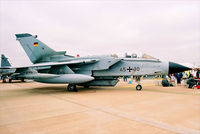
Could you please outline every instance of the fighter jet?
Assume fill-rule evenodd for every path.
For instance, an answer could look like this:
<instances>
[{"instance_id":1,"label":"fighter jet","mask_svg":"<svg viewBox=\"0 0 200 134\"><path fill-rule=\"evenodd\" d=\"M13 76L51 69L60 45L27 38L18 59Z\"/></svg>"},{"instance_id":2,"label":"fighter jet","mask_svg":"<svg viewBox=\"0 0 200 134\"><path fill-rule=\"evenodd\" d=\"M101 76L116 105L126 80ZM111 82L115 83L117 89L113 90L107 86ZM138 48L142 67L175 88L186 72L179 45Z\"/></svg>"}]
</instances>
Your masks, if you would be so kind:
<instances>
[{"instance_id":1,"label":"fighter jet","mask_svg":"<svg viewBox=\"0 0 200 134\"><path fill-rule=\"evenodd\" d=\"M28 56L30 60L33 64L31 66L15 67L16 71L24 70L24 73L22 73L18 76L21 77L28 78L38 82L59 84L64 83L68 84L67 91L77 91L76 85L83 86L87 88L90 86L115 86L118 82L120 76L134 76L134 77L138 83L135 90L141 90L142 86L140 83L140 79L142 76L153 75L162 75L171 74L191 69L176 63L170 62L161 61L158 59L139 57L130 58L124 57L121 58L108 56L97 56L79 57L75 57L70 55L66 55L66 51L56 51L49 47L41 41L36 38L38 37L27 33L22 34L15 34L17 40L18 40ZM38 70L30 71L34 67L50 67L42 72Z\"/></svg>"},{"instance_id":2,"label":"fighter jet","mask_svg":"<svg viewBox=\"0 0 200 134\"><path fill-rule=\"evenodd\" d=\"M2 81L4 84L6 82L6 78L9 78L9 82L11 82L10 76L15 72L15 69L0 69L0 73ZM1 57L1 68L10 68L11 66L10 61L9 63L7 56L6 58L4 54L2 54Z\"/></svg>"},{"instance_id":3,"label":"fighter jet","mask_svg":"<svg viewBox=\"0 0 200 134\"><path fill-rule=\"evenodd\" d=\"M9 79L9 83L11 83L13 79L14 80L22 80L20 81L25 82L24 78L25 80L27 77L28 76L24 77L23 77L25 73L31 72L34 73L32 72L37 72L37 70L41 71L41 72L46 70L47 69L51 68L49 67L32 67L28 68L28 67L23 68L19 67L21 68L17 67L11 67L11 63L9 62L7 57L3 54L1 56L1 60L0 75L3 83L7 83L6 82L7 77Z\"/></svg>"},{"instance_id":4,"label":"fighter jet","mask_svg":"<svg viewBox=\"0 0 200 134\"><path fill-rule=\"evenodd\" d=\"M9 79L9 83L11 83L13 79L14 80L21 80L23 82L25 81L23 77L17 77L20 75L20 71L16 71L16 68L11 66L11 63L9 62L7 57L3 54L1 56L1 61L0 74L2 81L2 83L6 83L6 79L8 78Z\"/></svg>"}]
</instances>

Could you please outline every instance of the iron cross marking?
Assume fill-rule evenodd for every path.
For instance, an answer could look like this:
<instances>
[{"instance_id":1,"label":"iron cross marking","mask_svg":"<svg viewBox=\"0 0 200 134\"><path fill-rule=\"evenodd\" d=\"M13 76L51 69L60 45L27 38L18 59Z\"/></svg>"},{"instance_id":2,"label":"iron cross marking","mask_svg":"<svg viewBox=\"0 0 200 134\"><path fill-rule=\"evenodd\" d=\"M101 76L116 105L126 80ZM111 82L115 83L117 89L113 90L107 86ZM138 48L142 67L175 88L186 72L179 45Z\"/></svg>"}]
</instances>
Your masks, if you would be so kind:
<instances>
[{"instance_id":1,"label":"iron cross marking","mask_svg":"<svg viewBox=\"0 0 200 134\"><path fill-rule=\"evenodd\" d=\"M134 70L130 67L126 69L130 72L132 71L130 70Z\"/></svg>"}]
</instances>

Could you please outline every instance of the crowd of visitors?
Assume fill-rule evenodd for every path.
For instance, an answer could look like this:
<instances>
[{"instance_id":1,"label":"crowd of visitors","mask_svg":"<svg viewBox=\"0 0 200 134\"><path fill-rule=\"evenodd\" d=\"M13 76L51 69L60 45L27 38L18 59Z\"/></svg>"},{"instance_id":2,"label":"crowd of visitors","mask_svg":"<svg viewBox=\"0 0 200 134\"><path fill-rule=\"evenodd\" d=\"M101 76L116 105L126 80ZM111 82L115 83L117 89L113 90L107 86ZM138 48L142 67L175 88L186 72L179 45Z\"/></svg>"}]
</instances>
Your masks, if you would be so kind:
<instances>
[{"instance_id":1,"label":"crowd of visitors","mask_svg":"<svg viewBox=\"0 0 200 134\"><path fill-rule=\"evenodd\" d=\"M174 74L167 76L163 77L162 84L164 87L171 86L180 85L182 80L183 80L183 84L186 85L188 85L189 88L194 88L194 86L198 86L196 87L200 86L200 69L194 69L192 70L183 72Z\"/></svg>"}]
</instances>

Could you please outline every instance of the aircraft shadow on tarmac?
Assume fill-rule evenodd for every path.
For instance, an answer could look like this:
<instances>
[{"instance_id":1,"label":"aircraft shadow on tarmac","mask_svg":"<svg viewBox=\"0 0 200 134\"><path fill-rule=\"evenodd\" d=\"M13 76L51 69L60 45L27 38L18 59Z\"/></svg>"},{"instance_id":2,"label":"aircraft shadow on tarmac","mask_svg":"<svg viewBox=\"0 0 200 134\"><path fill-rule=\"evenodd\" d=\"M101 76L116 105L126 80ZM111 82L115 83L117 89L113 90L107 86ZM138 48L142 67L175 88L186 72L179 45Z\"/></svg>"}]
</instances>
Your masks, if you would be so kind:
<instances>
[{"instance_id":1,"label":"aircraft shadow on tarmac","mask_svg":"<svg viewBox=\"0 0 200 134\"><path fill-rule=\"evenodd\" d=\"M96 90L103 90L106 88L100 87L92 87L88 88L78 87L78 92L74 92L66 91L66 86L62 86L56 87L48 86L46 87L40 87L29 89L29 92L34 93L42 93L46 94L57 93L76 93L83 92L92 93L96 93Z\"/></svg>"},{"instance_id":2,"label":"aircraft shadow on tarmac","mask_svg":"<svg viewBox=\"0 0 200 134\"><path fill-rule=\"evenodd\" d=\"M30 83L34 81L24 81L26 82L18 81L12 81L12 83ZM6 83L3 83L1 80L0 84L10 84L12 84L7 81Z\"/></svg>"}]
</instances>

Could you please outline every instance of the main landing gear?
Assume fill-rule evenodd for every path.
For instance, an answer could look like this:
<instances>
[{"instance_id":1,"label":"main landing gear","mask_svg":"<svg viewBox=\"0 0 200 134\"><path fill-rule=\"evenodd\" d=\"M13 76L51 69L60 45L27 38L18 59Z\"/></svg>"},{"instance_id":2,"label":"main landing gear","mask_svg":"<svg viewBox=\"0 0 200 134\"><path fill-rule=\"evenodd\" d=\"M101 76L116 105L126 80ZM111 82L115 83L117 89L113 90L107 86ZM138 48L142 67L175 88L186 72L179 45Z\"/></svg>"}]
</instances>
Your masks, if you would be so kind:
<instances>
[{"instance_id":1,"label":"main landing gear","mask_svg":"<svg viewBox=\"0 0 200 134\"><path fill-rule=\"evenodd\" d=\"M25 79L22 78L21 81L24 82L25 82Z\"/></svg>"},{"instance_id":2,"label":"main landing gear","mask_svg":"<svg viewBox=\"0 0 200 134\"><path fill-rule=\"evenodd\" d=\"M11 77L10 79L9 77L9 83L13 82L12 81Z\"/></svg>"},{"instance_id":3,"label":"main landing gear","mask_svg":"<svg viewBox=\"0 0 200 134\"><path fill-rule=\"evenodd\" d=\"M136 90L140 91L141 89L142 91L142 85L141 87L140 82L141 76L137 76L135 79L135 81L139 84L136 86Z\"/></svg>"},{"instance_id":4,"label":"main landing gear","mask_svg":"<svg viewBox=\"0 0 200 134\"><path fill-rule=\"evenodd\" d=\"M73 92L77 92L78 91L76 87L77 86L73 84L69 84L67 87L67 91Z\"/></svg>"}]
</instances>

